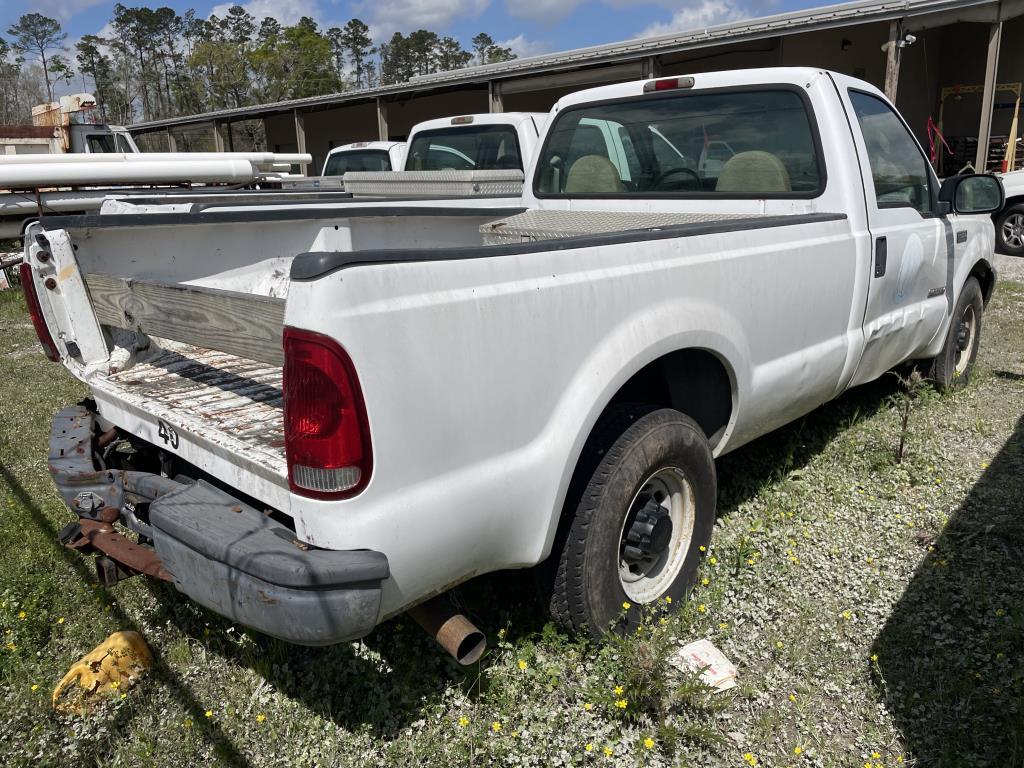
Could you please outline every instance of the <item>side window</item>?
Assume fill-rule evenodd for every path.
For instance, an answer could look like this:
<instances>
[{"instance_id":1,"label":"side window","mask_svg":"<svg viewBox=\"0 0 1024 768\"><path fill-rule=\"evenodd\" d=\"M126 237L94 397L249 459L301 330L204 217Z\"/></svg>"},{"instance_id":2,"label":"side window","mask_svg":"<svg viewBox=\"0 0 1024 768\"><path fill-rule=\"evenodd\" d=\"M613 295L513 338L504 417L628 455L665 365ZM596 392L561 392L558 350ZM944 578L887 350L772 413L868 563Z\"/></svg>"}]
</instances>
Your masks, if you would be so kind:
<instances>
[{"instance_id":1,"label":"side window","mask_svg":"<svg viewBox=\"0 0 1024 768\"><path fill-rule=\"evenodd\" d=\"M889 105L877 97L857 91L850 91L849 95L866 145L878 208L910 207L922 213L931 213L932 207L930 167L915 141L900 119Z\"/></svg>"}]
</instances>

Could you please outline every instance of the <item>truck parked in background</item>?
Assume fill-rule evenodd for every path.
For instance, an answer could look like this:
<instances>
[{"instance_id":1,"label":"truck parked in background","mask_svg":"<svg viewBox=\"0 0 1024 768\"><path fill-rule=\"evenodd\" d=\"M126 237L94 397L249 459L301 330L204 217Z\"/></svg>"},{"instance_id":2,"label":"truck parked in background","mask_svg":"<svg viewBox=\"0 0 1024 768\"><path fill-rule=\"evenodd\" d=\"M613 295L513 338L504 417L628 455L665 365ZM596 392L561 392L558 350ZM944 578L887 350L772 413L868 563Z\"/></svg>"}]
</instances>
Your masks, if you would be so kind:
<instances>
[{"instance_id":1,"label":"truck parked in background","mask_svg":"<svg viewBox=\"0 0 1024 768\"><path fill-rule=\"evenodd\" d=\"M285 206L275 204L47 219L30 230L21 271L32 318L45 352L90 387L92 398L55 415L48 466L74 517L60 539L77 551L94 551L104 584L139 572L169 581L195 601L234 620L290 642L318 645L364 636L378 623L481 573L548 563L551 615L566 629L593 634L635 627L647 605L678 607L694 583L715 526L716 459L907 361L917 361L941 389L961 388L969 380L981 339L983 313L995 286L991 213L1003 207L1002 185L994 175L963 175L940 182L903 119L878 88L841 74L810 68L766 68L614 84L566 95L556 103L527 163L521 198ZM478 144L457 144L450 119L411 137L406 167L446 168L452 154L468 165L513 149L512 134L495 130ZM710 135L730 148L720 165L700 159Z\"/></svg>"},{"instance_id":2,"label":"truck parked in background","mask_svg":"<svg viewBox=\"0 0 1024 768\"><path fill-rule=\"evenodd\" d=\"M91 94L81 93L59 97L59 101L43 104L32 108L32 126L10 126L0 125L0 155L45 154L139 153L139 149L125 127L103 124L94 98Z\"/></svg>"},{"instance_id":3,"label":"truck parked in background","mask_svg":"<svg viewBox=\"0 0 1024 768\"><path fill-rule=\"evenodd\" d=\"M322 172L322 176L342 176L351 171L366 172L383 172L403 169L405 142L369 141L347 144L331 149L327 157Z\"/></svg>"},{"instance_id":4,"label":"truck parked in background","mask_svg":"<svg viewBox=\"0 0 1024 768\"><path fill-rule=\"evenodd\" d=\"M1024 169L999 175L1005 188L1006 202L1003 208L994 217L997 249L1005 254L1019 257L1024 256Z\"/></svg>"}]
</instances>

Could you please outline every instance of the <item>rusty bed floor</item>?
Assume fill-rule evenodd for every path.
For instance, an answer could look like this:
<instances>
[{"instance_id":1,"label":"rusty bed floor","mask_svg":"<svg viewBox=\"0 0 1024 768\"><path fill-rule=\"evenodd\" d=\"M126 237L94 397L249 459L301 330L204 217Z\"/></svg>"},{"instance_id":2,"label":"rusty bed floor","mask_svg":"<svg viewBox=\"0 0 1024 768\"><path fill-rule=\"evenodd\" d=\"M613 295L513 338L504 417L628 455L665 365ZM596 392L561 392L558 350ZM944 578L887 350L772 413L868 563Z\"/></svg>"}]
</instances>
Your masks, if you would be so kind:
<instances>
[{"instance_id":1,"label":"rusty bed floor","mask_svg":"<svg viewBox=\"0 0 1024 768\"><path fill-rule=\"evenodd\" d=\"M93 384L156 417L219 444L245 449L245 457L280 477L286 474L283 425L282 368L224 353L177 343L161 342L167 348L121 372L103 378Z\"/></svg>"}]
</instances>

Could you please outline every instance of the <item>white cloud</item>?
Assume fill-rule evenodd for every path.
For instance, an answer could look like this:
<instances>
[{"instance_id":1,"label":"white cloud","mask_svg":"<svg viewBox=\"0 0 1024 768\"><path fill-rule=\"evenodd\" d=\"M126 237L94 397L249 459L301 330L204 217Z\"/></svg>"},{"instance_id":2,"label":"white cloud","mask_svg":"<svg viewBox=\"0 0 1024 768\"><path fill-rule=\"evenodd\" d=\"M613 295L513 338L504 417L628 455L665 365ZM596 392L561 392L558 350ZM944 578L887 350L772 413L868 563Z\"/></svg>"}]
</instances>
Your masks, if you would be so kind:
<instances>
[{"instance_id":1,"label":"white cloud","mask_svg":"<svg viewBox=\"0 0 1024 768\"><path fill-rule=\"evenodd\" d=\"M511 16L528 19L533 21L545 23L555 23L568 15L580 5L583 0L536 0L524 2L520 0L506 0L506 9Z\"/></svg>"},{"instance_id":2,"label":"white cloud","mask_svg":"<svg viewBox=\"0 0 1024 768\"><path fill-rule=\"evenodd\" d=\"M283 25L287 26L297 23L301 17L306 16L319 20L319 8L316 0L291 0L287 3L283 3L279 0L250 0L242 3L230 2L224 2L212 8L210 14L223 18L233 5L239 4L259 22L263 17L274 17Z\"/></svg>"},{"instance_id":3,"label":"white cloud","mask_svg":"<svg viewBox=\"0 0 1024 768\"><path fill-rule=\"evenodd\" d=\"M732 0L686 0L681 9L676 5L677 9L669 21L653 23L640 32L636 37L647 37L664 35L687 30L699 29L750 17L754 14L749 6Z\"/></svg>"},{"instance_id":4,"label":"white cloud","mask_svg":"<svg viewBox=\"0 0 1024 768\"><path fill-rule=\"evenodd\" d=\"M105 2L108 0L36 0L32 5L31 10L56 19L63 21L88 8Z\"/></svg>"},{"instance_id":5,"label":"white cloud","mask_svg":"<svg viewBox=\"0 0 1024 768\"><path fill-rule=\"evenodd\" d=\"M490 4L490 0L396 0L381 2L377 0L364 0L355 6L356 15L363 14L371 27L375 39L382 40L395 31L409 32L421 28L431 29L440 32L451 22L456 19L463 20L477 17L485 11Z\"/></svg>"},{"instance_id":6,"label":"white cloud","mask_svg":"<svg viewBox=\"0 0 1024 768\"><path fill-rule=\"evenodd\" d=\"M549 43L542 41L528 40L524 35L520 34L513 38L497 42L498 46L509 48L520 58L526 58L543 54L551 50Z\"/></svg>"}]
</instances>

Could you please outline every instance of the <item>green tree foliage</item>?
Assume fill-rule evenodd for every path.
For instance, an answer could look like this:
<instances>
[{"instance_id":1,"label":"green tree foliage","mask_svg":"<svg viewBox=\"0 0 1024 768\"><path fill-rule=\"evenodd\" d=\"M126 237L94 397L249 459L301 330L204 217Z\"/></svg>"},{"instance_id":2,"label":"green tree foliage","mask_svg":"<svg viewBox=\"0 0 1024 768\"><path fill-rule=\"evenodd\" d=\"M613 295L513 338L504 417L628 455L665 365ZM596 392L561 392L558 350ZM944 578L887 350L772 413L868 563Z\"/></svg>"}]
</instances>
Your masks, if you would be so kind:
<instances>
[{"instance_id":1,"label":"green tree foliage","mask_svg":"<svg viewBox=\"0 0 1024 768\"><path fill-rule=\"evenodd\" d=\"M47 52L62 50L67 33L62 30L58 21L35 12L22 15L17 23L8 28L7 33L13 40L13 49L23 55L37 56L42 68L49 100L53 101L53 93L51 75L51 61L48 61Z\"/></svg>"},{"instance_id":2,"label":"green tree foliage","mask_svg":"<svg viewBox=\"0 0 1024 768\"><path fill-rule=\"evenodd\" d=\"M510 48L498 45L488 34L481 32L472 39L475 63L481 65L507 61L517 57Z\"/></svg>"},{"instance_id":3,"label":"green tree foliage","mask_svg":"<svg viewBox=\"0 0 1024 768\"><path fill-rule=\"evenodd\" d=\"M395 34L375 45L368 25L355 17L342 26L320 29L315 19L304 17L290 27L271 17L255 18L240 5L230 6L225 13L202 18L191 9L180 14L172 8L115 4L110 24L111 36L83 35L69 52L65 47L67 36L57 21L37 13L26 14L7 30L8 40L0 38L0 119L28 122L27 94L37 93L32 83L37 61L49 100L56 82L72 83L74 62L85 89L94 91L105 119L120 124L325 94L349 89L404 82L415 76L512 58L514 54L483 33L474 38L472 51L465 50L457 39L424 29Z\"/></svg>"}]
</instances>

